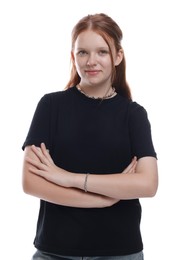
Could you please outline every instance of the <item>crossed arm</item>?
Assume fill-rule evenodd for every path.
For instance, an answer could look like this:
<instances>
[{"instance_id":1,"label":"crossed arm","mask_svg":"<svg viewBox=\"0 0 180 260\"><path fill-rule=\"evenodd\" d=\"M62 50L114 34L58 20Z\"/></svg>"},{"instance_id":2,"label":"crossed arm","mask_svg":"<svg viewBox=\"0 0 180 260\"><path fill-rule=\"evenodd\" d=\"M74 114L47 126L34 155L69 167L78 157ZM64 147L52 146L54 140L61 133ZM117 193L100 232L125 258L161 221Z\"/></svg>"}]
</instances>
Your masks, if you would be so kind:
<instances>
[{"instance_id":1,"label":"crossed arm","mask_svg":"<svg viewBox=\"0 0 180 260\"><path fill-rule=\"evenodd\" d=\"M32 195L53 203L62 205L78 207L107 207L112 205L122 199L132 199L144 197L151 197L155 195L158 187L158 177L157 162L155 158L151 157L145 157L138 160L138 162L135 157L127 168L122 173L98 175L94 174L89 174L87 180L86 187L89 192L84 192L84 186L86 178L86 174L78 173L74 174L56 166L53 161L44 143L42 143L40 148L33 145L25 148L23 171L23 188L25 192Z\"/></svg>"}]
</instances>

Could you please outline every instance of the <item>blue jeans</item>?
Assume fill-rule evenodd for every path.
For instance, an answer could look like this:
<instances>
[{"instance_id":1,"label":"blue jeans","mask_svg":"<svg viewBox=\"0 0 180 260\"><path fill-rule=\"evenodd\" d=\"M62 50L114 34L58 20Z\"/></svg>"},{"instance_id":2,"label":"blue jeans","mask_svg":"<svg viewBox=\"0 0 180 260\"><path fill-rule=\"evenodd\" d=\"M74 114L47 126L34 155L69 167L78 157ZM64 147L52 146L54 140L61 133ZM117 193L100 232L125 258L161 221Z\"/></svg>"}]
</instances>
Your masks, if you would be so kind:
<instances>
[{"instance_id":1,"label":"blue jeans","mask_svg":"<svg viewBox=\"0 0 180 260\"><path fill-rule=\"evenodd\" d=\"M142 260L144 259L143 254L143 252L141 252L129 255L121 256L96 256L90 257L82 256L84 257L78 256L65 256L53 254L50 254L39 250L38 249L34 255L33 254L32 260L69 260L67 259L72 260Z\"/></svg>"}]
</instances>

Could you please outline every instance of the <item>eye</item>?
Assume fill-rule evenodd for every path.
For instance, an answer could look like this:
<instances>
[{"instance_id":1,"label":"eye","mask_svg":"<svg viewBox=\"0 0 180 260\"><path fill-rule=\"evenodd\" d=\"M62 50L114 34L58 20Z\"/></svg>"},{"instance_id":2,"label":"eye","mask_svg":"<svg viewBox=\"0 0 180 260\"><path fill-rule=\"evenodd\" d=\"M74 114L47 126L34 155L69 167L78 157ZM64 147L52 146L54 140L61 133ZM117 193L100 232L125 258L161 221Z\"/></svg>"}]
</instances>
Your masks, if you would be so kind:
<instances>
[{"instance_id":1,"label":"eye","mask_svg":"<svg viewBox=\"0 0 180 260\"><path fill-rule=\"evenodd\" d=\"M84 50L81 50L76 54L79 56L84 56L88 53Z\"/></svg>"},{"instance_id":2,"label":"eye","mask_svg":"<svg viewBox=\"0 0 180 260\"><path fill-rule=\"evenodd\" d=\"M109 51L105 50L100 50L99 53L99 55L103 56L109 54Z\"/></svg>"}]
</instances>

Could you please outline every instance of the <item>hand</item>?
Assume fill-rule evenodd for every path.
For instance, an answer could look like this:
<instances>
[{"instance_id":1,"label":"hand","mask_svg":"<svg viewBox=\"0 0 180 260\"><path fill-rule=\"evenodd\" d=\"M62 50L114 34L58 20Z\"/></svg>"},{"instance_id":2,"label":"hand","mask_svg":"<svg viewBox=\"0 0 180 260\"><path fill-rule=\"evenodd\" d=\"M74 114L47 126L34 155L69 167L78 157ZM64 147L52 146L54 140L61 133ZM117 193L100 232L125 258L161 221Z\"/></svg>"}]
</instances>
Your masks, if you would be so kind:
<instances>
[{"instance_id":1,"label":"hand","mask_svg":"<svg viewBox=\"0 0 180 260\"><path fill-rule=\"evenodd\" d=\"M39 176L51 182L61 186L68 187L69 180L72 174L69 172L61 168L56 166L53 161L44 143L42 143L40 147L37 147L34 145L31 146L32 152L36 155L36 159L33 159L29 157L26 157L25 159L30 165L29 170L30 172ZM37 159L38 157L38 161Z\"/></svg>"},{"instance_id":2,"label":"hand","mask_svg":"<svg viewBox=\"0 0 180 260\"><path fill-rule=\"evenodd\" d=\"M103 201L104 199L104 207L108 207L112 206L121 200L115 198L107 197L104 196Z\"/></svg>"},{"instance_id":3,"label":"hand","mask_svg":"<svg viewBox=\"0 0 180 260\"><path fill-rule=\"evenodd\" d=\"M135 173L135 171L137 163L137 157L134 157L131 162L125 169L122 173L125 174L130 174Z\"/></svg>"}]
</instances>

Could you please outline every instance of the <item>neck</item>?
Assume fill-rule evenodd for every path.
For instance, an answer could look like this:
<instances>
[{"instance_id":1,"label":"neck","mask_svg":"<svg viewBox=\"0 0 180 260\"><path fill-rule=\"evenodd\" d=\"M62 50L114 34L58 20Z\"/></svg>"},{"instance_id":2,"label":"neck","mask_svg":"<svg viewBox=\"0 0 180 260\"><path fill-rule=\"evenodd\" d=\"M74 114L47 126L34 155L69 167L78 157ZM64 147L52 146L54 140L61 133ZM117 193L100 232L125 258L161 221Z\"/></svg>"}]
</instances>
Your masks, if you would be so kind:
<instances>
[{"instance_id":1,"label":"neck","mask_svg":"<svg viewBox=\"0 0 180 260\"><path fill-rule=\"evenodd\" d=\"M78 83L77 88L78 90L86 96L90 98L97 99L101 99L101 100L110 98L116 95L115 89L111 86L107 88L106 92L102 95L103 94L98 94L96 90L96 94L95 95L87 93L89 92L84 89L86 88L84 88L79 84Z\"/></svg>"}]
</instances>

